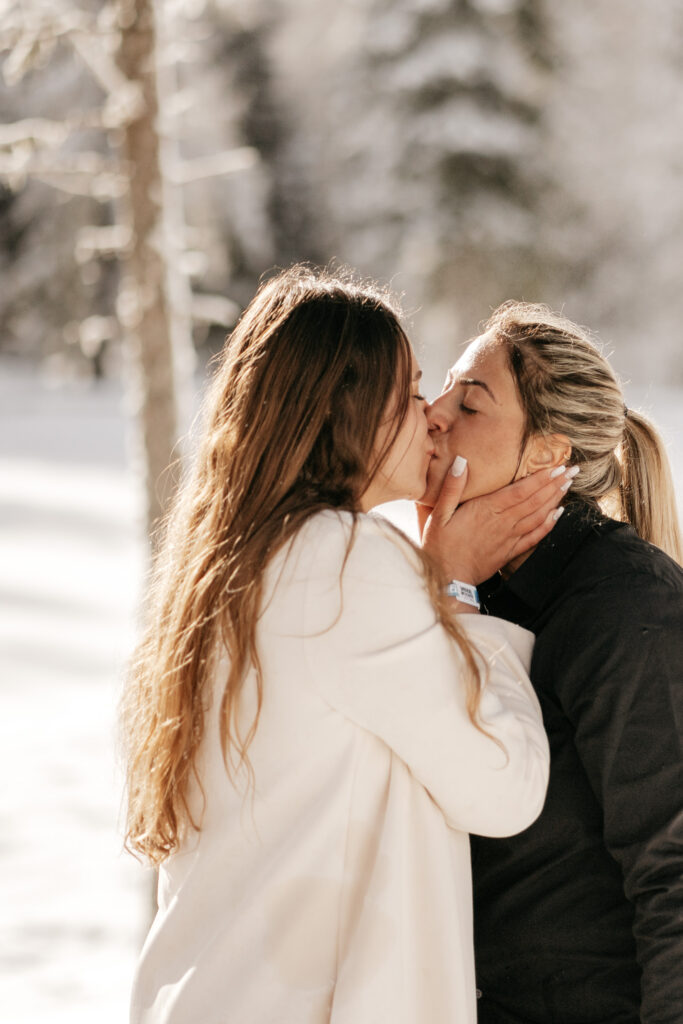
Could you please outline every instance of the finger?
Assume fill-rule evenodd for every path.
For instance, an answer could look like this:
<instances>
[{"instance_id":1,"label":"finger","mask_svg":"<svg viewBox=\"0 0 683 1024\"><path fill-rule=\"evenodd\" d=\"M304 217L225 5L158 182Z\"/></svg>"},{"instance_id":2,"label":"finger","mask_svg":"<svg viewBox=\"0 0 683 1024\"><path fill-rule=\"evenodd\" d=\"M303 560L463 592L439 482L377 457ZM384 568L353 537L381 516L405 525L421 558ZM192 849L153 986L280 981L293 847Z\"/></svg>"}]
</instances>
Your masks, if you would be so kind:
<instances>
[{"instance_id":1,"label":"finger","mask_svg":"<svg viewBox=\"0 0 683 1024\"><path fill-rule=\"evenodd\" d=\"M443 525L449 522L460 502L466 485L468 474L467 460L458 456L446 476L440 493L432 514L435 519Z\"/></svg>"},{"instance_id":2,"label":"finger","mask_svg":"<svg viewBox=\"0 0 683 1024\"><path fill-rule=\"evenodd\" d=\"M579 472L579 467L568 467L564 473L555 475L534 494L513 508L521 517L517 524L521 533L540 525L547 513L560 504Z\"/></svg>"},{"instance_id":3,"label":"finger","mask_svg":"<svg viewBox=\"0 0 683 1024\"><path fill-rule=\"evenodd\" d=\"M504 511L517 505L527 505L529 510L541 507L554 495L556 499L555 505L564 492L562 489L568 477L574 470L578 471L576 467L569 468L562 466L539 470L510 484L495 493L497 511Z\"/></svg>"},{"instance_id":4,"label":"finger","mask_svg":"<svg viewBox=\"0 0 683 1024\"><path fill-rule=\"evenodd\" d=\"M550 513L556 509L560 500L554 492L548 501L547 500L539 507L518 519L514 527L514 533L520 538L542 526L545 522Z\"/></svg>"},{"instance_id":5,"label":"finger","mask_svg":"<svg viewBox=\"0 0 683 1024\"><path fill-rule=\"evenodd\" d=\"M538 545L543 538L549 534L564 511L561 505L559 508L553 508L549 511L541 524L519 538L510 551L510 560Z\"/></svg>"}]
</instances>

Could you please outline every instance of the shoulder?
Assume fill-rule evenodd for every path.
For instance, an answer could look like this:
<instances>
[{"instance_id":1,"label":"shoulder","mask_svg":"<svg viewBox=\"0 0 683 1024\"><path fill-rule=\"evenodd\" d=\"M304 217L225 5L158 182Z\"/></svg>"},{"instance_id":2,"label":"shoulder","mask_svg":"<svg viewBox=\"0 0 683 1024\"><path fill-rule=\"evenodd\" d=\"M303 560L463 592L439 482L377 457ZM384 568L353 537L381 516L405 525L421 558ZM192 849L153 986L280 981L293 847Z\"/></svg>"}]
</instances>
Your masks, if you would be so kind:
<instances>
[{"instance_id":1,"label":"shoulder","mask_svg":"<svg viewBox=\"0 0 683 1024\"><path fill-rule=\"evenodd\" d=\"M569 644L592 647L597 643L618 640L628 643L651 630L673 640L681 635L683 624L683 569L660 549L638 537L630 527L611 524L611 528L592 532L558 578L554 601L547 627L540 632L538 639L541 645L559 632L564 639L564 648Z\"/></svg>"},{"instance_id":2,"label":"shoulder","mask_svg":"<svg viewBox=\"0 0 683 1024\"><path fill-rule=\"evenodd\" d=\"M301 565L305 565L308 574L318 577L330 574L350 580L371 580L389 585L402 585L421 576L421 564L419 554L406 536L386 520L378 516L363 514L354 515L346 511L326 510L311 517L298 532L292 543L290 557Z\"/></svg>"},{"instance_id":3,"label":"shoulder","mask_svg":"<svg viewBox=\"0 0 683 1024\"><path fill-rule=\"evenodd\" d=\"M409 592L421 600L427 598L420 556L408 538L385 520L377 516L328 509L311 516L269 562L264 581L263 605L268 608L275 601L289 603L304 600L309 608L336 606L343 594L352 596L354 601L365 596L371 602L383 605L407 598Z\"/></svg>"},{"instance_id":4,"label":"shoulder","mask_svg":"<svg viewBox=\"0 0 683 1024\"><path fill-rule=\"evenodd\" d=\"M621 524L614 526L610 520L611 529L604 532L598 531L587 544L584 559L586 566L591 566L590 575L595 578L614 582L637 578L642 582L649 581L649 585L654 588L660 587L671 592L683 592L683 569L661 549L639 537L631 527Z\"/></svg>"},{"instance_id":5,"label":"shoulder","mask_svg":"<svg viewBox=\"0 0 683 1024\"><path fill-rule=\"evenodd\" d=\"M425 584L419 556L408 539L385 520L371 515L342 513L330 510L314 516L297 534L285 571L287 577L302 588L307 635L325 630L334 622L339 622L338 638L349 632L360 635L404 632L409 636L413 631L430 627L435 622L435 614Z\"/></svg>"},{"instance_id":6,"label":"shoulder","mask_svg":"<svg viewBox=\"0 0 683 1024\"><path fill-rule=\"evenodd\" d=\"M641 605L646 595L650 601L680 601L683 597L683 569L659 548L641 539L630 526L603 517L587 532L555 579L552 591L552 603L561 608L574 598L579 599L597 613L608 613L615 598L623 612Z\"/></svg>"}]
</instances>

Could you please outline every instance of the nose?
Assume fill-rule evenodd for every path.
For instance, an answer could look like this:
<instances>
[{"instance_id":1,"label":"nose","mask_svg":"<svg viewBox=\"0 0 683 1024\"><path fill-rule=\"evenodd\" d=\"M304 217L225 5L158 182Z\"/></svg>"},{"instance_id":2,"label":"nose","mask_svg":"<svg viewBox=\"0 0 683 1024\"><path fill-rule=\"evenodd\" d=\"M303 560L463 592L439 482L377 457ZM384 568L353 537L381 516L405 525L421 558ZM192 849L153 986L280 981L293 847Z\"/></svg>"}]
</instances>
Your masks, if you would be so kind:
<instances>
[{"instance_id":1,"label":"nose","mask_svg":"<svg viewBox=\"0 0 683 1024\"><path fill-rule=\"evenodd\" d=\"M441 396L428 405L426 412L429 431L433 434L439 434L447 432L450 428L451 424L445 402L442 401L443 396Z\"/></svg>"}]
</instances>

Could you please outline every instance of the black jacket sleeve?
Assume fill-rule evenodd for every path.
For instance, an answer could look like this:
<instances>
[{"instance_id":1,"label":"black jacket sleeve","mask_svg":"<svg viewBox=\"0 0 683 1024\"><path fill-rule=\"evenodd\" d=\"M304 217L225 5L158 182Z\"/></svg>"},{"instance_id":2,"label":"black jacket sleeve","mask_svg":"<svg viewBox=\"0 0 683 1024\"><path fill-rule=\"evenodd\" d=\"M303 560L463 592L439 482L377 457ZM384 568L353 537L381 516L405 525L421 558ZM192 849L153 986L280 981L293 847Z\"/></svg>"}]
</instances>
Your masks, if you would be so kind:
<instances>
[{"instance_id":1,"label":"black jacket sleeve","mask_svg":"<svg viewBox=\"0 0 683 1024\"><path fill-rule=\"evenodd\" d=\"M623 872L624 891L636 910L634 928L638 960L642 970L642 1024L683 1024L683 588L673 580L646 573L629 573L595 585L590 591L572 593L555 623L555 695L575 729L575 744L591 785L604 811L604 842Z\"/></svg>"}]
</instances>

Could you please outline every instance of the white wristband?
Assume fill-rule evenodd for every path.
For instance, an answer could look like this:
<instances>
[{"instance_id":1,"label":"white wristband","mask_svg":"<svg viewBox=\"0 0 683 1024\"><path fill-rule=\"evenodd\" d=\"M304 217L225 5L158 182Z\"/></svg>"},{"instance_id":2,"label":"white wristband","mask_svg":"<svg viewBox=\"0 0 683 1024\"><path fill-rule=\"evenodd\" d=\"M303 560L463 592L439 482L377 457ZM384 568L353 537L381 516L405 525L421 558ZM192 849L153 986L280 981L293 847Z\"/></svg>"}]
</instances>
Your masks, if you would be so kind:
<instances>
[{"instance_id":1,"label":"white wristband","mask_svg":"<svg viewBox=\"0 0 683 1024\"><path fill-rule=\"evenodd\" d=\"M451 580L446 587L446 591L447 595L455 598L462 602L473 606L479 609L480 605L479 596L476 586L456 580Z\"/></svg>"}]
</instances>

